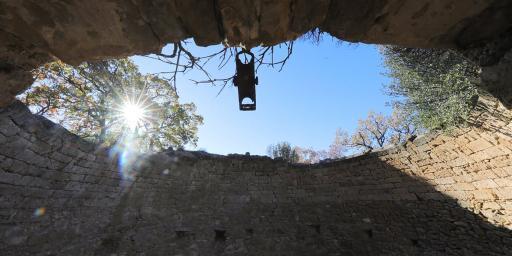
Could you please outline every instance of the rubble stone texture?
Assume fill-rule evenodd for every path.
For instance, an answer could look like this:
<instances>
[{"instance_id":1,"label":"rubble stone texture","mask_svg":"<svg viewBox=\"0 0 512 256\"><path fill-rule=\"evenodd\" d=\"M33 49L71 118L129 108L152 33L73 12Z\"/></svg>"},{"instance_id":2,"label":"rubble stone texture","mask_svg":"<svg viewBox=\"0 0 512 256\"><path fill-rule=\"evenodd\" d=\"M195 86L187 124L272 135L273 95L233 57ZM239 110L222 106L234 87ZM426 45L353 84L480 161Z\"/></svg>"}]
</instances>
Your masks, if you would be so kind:
<instances>
[{"instance_id":1,"label":"rubble stone texture","mask_svg":"<svg viewBox=\"0 0 512 256\"><path fill-rule=\"evenodd\" d=\"M344 41L380 44L392 44L411 47L441 47L461 50L485 67L482 86L510 108L512 104L512 92L509 82L510 58L503 57L512 47L512 2L507 0L285 0L133 0L72 0L64 1L0 0L0 92L0 106L6 106L33 81L28 71L55 58L75 65L85 61L157 52L166 44L192 37L197 44L203 46L224 43L232 46L242 44L250 48L261 44L272 45L295 39L306 32L318 28Z\"/></svg>"},{"instance_id":2,"label":"rubble stone texture","mask_svg":"<svg viewBox=\"0 0 512 256\"><path fill-rule=\"evenodd\" d=\"M30 114L29 110L13 98L32 84L31 69L56 58L71 64L94 60L157 52L166 44L189 38L203 46L221 43L246 46L271 45L295 38L316 27L346 41L419 47L442 47L460 50L482 67L482 87L499 99L507 108L512 108L512 90L510 86L512 35L512 0L284 0L280 1L258 0L156 0L62 1L0 0L0 255L403 255L512 255L512 114L498 103L490 102L479 105L479 112L470 128L461 128L449 134L430 134L397 147L352 158L308 166L294 166L264 157L231 155L220 156L197 152L166 152L140 156L134 164L121 166L119 159L108 150L88 143L48 120ZM124 171L134 175L134 180L125 178Z\"/></svg>"},{"instance_id":3,"label":"rubble stone texture","mask_svg":"<svg viewBox=\"0 0 512 256\"><path fill-rule=\"evenodd\" d=\"M401 146L352 158L308 166L294 166L265 157L236 155L221 156L198 152L173 151L141 156L127 171L136 174L133 180L123 179L116 158L109 157L108 150L99 149L43 118L32 115L24 105L19 102L0 110L0 250L3 255L401 255L510 255L512 247L512 128L510 113L491 104L478 116L473 127L456 130L449 135L433 134L418 138Z\"/></svg>"}]
</instances>

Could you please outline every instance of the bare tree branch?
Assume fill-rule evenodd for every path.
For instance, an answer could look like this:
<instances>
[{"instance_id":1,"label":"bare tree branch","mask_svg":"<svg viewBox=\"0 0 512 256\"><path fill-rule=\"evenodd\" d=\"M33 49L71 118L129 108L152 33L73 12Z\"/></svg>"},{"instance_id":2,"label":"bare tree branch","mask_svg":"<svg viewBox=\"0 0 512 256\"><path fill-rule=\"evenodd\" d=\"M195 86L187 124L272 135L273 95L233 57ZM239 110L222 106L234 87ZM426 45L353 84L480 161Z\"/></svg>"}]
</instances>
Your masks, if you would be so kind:
<instances>
[{"instance_id":1,"label":"bare tree branch","mask_svg":"<svg viewBox=\"0 0 512 256\"><path fill-rule=\"evenodd\" d=\"M184 74L191 70L197 70L205 79L188 79L197 85L205 84L213 86L220 86L221 88L218 95L222 92L225 87L232 82L234 76L221 78L215 77L207 67L208 64L215 60L218 61L217 68L219 70L223 69L234 57L238 51L238 47L225 47L213 53L203 56L196 56L186 47L187 41L173 43L173 49L171 54L160 53L151 55L146 55L144 57L162 62L171 66L171 71L152 73L155 75L162 75L162 78L170 82L174 90L176 90L177 84L177 78L180 74ZM286 49L284 57L276 61L274 51L276 46L271 46L263 47L259 49L255 60L257 72L261 66L266 66L276 68L281 71L293 52L293 46L294 42L290 41L276 47L280 48L285 45Z\"/></svg>"}]
</instances>

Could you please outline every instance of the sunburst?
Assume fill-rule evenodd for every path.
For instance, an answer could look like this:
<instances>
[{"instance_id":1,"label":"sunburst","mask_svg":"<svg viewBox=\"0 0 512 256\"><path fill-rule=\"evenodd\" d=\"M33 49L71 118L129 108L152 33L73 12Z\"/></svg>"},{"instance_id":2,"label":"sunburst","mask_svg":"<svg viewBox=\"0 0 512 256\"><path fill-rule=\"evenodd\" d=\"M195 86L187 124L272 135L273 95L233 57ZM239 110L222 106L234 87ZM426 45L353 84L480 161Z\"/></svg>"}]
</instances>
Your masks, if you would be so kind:
<instances>
[{"instance_id":1,"label":"sunburst","mask_svg":"<svg viewBox=\"0 0 512 256\"><path fill-rule=\"evenodd\" d=\"M147 101L145 97L141 94L136 97L132 97L126 96L122 102L116 107L117 117L118 120L122 121L124 126L130 128L132 131L141 127L145 124L150 122L152 109L150 105Z\"/></svg>"},{"instance_id":2,"label":"sunburst","mask_svg":"<svg viewBox=\"0 0 512 256\"><path fill-rule=\"evenodd\" d=\"M138 126L143 124L145 117L145 111L144 107L138 104L131 102L125 102L122 107L121 110L121 115L125 125L130 128L133 129L137 128Z\"/></svg>"}]
</instances>

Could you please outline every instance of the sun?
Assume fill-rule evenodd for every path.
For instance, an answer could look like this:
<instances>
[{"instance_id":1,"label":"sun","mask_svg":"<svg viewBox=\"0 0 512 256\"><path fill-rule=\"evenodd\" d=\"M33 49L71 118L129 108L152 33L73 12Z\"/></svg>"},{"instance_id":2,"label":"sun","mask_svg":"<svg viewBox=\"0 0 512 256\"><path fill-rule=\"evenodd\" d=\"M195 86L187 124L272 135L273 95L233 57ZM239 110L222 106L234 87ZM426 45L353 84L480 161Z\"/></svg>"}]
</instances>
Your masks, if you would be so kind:
<instances>
[{"instance_id":1,"label":"sun","mask_svg":"<svg viewBox=\"0 0 512 256\"><path fill-rule=\"evenodd\" d=\"M121 115L125 125L133 129L137 128L143 121L145 117L145 111L144 107L138 104L131 102L125 102L122 107L121 110Z\"/></svg>"},{"instance_id":2,"label":"sun","mask_svg":"<svg viewBox=\"0 0 512 256\"><path fill-rule=\"evenodd\" d=\"M133 131L144 132L146 128L146 124L151 124L154 120L154 106L146 95L143 91L138 93L127 94L123 97L118 97L121 99L115 103L113 109L115 121L117 125L121 125L126 128L128 128Z\"/></svg>"}]
</instances>

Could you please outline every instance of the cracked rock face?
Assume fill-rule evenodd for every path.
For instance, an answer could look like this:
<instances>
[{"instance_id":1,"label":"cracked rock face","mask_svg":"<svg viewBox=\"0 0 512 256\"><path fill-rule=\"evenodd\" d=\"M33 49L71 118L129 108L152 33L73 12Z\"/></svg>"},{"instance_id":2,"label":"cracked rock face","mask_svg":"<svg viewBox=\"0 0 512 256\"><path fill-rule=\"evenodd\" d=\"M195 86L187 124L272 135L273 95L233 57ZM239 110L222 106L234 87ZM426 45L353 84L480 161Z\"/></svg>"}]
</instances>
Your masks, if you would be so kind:
<instances>
[{"instance_id":1,"label":"cracked rock face","mask_svg":"<svg viewBox=\"0 0 512 256\"><path fill-rule=\"evenodd\" d=\"M165 44L193 37L197 45L206 46L223 42L229 45L242 44L250 48L261 44L272 45L294 39L314 28L319 28L345 41L383 44L393 44L412 47L444 47L463 49L483 47L486 43L507 32L512 22L512 2L500 0L363 0L358 1L342 0L283 0L279 1L261 0L150 0L110 0L106 1L94 0L83 1L79 0L57 1L52 2L24 0L0 0L0 89L2 93L0 105L7 105L14 96L30 86L31 80L27 71L55 57L71 64L77 64L83 61L126 56L160 51Z\"/></svg>"}]
</instances>

